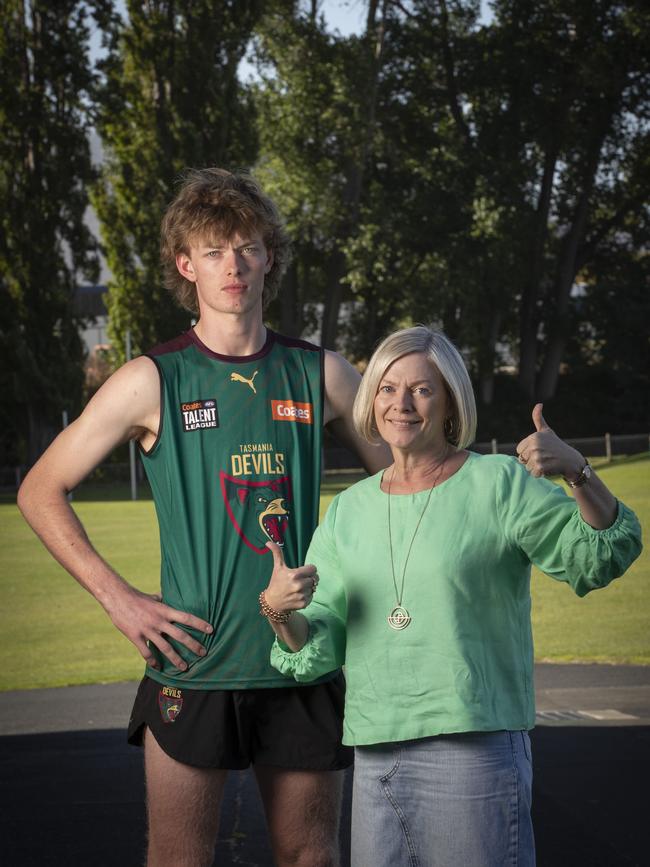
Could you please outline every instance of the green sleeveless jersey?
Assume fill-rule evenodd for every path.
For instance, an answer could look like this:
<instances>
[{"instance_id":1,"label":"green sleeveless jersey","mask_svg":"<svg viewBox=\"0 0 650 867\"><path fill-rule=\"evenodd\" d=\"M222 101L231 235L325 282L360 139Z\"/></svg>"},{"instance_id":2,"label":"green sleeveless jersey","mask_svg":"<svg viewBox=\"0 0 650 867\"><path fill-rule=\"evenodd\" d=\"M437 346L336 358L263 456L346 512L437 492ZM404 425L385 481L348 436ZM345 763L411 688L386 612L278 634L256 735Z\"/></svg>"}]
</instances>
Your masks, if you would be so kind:
<instances>
[{"instance_id":1,"label":"green sleeveless jersey","mask_svg":"<svg viewBox=\"0 0 650 867\"><path fill-rule=\"evenodd\" d=\"M268 330L264 347L252 356L233 357L214 354L190 331L148 353L157 366L161 381L161 416L157 440L148 452L142 452L145 469L151 485L160 528L162 597L167 605L199 616L213 625L215 631L208 636L189 630L209 651L201 659L177 643L173 644L190 668L182 673L158 652L161 670L147 669L149 677L166 685L200 689L238 689L295 685L294 680L274 670L268 661L274 634L259 612L258 596L270 579L274 558L265 543L270 539L282 546L288 566L303 565L309 542L318 521L324 396L322 349L307 342L283 337Z\"/></svg>"}]
</instances>

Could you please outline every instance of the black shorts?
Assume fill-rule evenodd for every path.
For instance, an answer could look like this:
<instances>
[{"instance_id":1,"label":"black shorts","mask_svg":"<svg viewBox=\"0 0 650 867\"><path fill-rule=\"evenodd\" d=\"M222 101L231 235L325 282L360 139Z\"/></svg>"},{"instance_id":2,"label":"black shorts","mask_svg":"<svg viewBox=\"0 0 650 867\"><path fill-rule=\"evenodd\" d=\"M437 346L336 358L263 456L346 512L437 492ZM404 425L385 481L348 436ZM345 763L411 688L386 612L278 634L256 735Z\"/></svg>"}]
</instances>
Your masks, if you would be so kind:
<instances>
[{"instance_id":1,"label":"black shorts","mask_svg":"<svg viewBox=\"0 0 650 867\"><path fill-rule=\"evenodd\" d=\"M268 765L297 770L339 770L352 765L353 749L341 745L345 684L343 676L340 672L333 680L314 685L242 690L195 690L165 686L145 676L139 687L128 728L128 743L142 746L145 725L149 728L163 751L181 763L202 768L245 769L251 764Z\"/></svg>"}]
</instances>

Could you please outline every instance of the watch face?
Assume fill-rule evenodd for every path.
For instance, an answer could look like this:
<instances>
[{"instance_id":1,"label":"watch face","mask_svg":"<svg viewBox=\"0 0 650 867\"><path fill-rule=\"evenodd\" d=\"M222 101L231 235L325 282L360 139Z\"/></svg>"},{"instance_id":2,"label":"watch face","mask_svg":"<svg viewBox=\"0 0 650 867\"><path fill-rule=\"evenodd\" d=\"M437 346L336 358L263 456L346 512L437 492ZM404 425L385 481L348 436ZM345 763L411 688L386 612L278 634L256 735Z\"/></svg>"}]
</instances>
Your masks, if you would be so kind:
<instances>
[{"instance_id":1,"label":"watch face","mask_svg":"<svg viewBox=\"0 0 650 867\"><path fill-rule=\"evenodd\" d=\"M584 468L582 472L583 477L588 480L591 476L592 472L592 468L588 463Z\"/></svg>"}]
</instances>

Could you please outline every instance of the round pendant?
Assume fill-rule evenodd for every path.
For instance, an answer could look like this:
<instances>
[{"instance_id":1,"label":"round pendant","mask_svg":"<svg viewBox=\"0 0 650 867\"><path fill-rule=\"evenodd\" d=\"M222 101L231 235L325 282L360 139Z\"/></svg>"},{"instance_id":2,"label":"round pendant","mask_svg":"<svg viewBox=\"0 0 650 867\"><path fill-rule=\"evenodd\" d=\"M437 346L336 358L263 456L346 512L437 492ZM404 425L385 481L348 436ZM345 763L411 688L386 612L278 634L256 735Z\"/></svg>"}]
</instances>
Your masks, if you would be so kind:
<instances>
[{"instance_id":1,"label":"round pendant","mask_svg":"<svg viewBox=\"0 0 650 867\"><path fill-rule=\"evenodd\" d=\"M411 621L411 617L407 609L401 606L396 606L391 612L387 619L388 619L388 623L394 630L401 630L407 627Z\"/></svg>"}]
</instances>

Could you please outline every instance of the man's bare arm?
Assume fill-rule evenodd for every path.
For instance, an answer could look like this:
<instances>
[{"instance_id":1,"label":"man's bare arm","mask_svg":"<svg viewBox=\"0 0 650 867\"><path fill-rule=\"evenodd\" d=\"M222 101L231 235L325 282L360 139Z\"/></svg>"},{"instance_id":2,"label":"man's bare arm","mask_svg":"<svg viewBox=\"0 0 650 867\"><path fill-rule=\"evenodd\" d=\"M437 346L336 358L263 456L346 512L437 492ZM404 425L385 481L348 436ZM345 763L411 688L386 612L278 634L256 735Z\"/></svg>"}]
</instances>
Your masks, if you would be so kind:
<instances>
[{"instance_id":1,"label":"man's bare arm","mask_svg":"<svg viewBox=\"0 0 650 867\"><path fill-rule=\"evenodd\" d=\"M130 585L104 561L93 547L82 525L68 502L67 494L84 478L118 445L135 437L147 444L153 443L158 428L160 408L160 386L158 373L151 359L143 357L127 363L109 379L91 400L80 417L60 434L27 475L18 493L18 504L25 518L55 558L104 608L114 624L135 646L150 667L158 667L157 659L147 643L153 644L180 670L188 667L167 639L172 637L198 655L204 655L204 648L177 624L189 626L206 633L213 631L211 625L197 617L162 604L159 597L143 593Z\"/></svg>"},{"instance_id":2,"label":"man's bare arm","mask_svg":"<svg viewBox=\"0 0 650 867\"><path fill-rule=\"evenodd\" d=\"M392 457L388 446L383 443L376 445L371 444L359 437L354 428L352 417L352 409L361 378L357 370L345 359L337 353L325 350L325 424L339 442L357 454L365 470L372 474L392 464Z\"/></svg>"}]
</instances>

